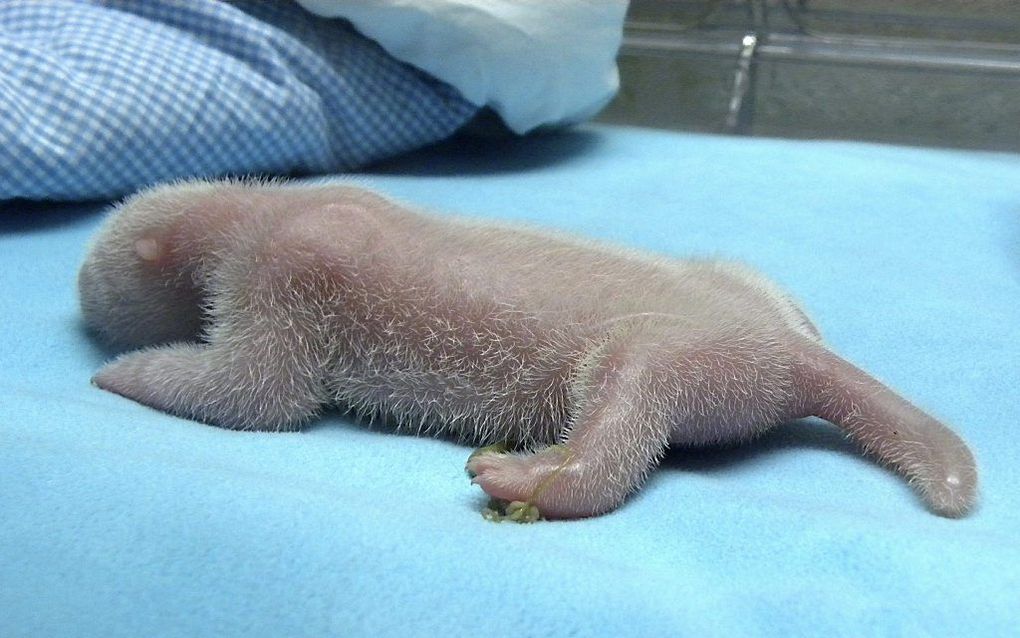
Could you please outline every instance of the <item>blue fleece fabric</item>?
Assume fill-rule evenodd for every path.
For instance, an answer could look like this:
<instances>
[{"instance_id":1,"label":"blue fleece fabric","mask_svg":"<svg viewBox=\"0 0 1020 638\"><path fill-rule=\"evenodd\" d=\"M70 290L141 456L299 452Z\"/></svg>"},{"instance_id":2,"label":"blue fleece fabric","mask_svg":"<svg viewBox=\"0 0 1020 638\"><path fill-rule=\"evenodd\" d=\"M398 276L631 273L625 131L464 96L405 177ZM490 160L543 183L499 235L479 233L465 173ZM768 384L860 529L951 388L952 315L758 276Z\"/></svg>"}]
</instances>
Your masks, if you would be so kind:
<instances>
[{"instance_id":1,"label":"blue fleece fabric","mask_svg":"<svg viewBox=\"0 0 1020 638\"><path fill-rule=\"evenodd\" d=\"M90 386L89 377L109 355L83 332L76 304L74 278L87 241L104 216L97 206L10 205L0 219L2 322L0 377L0 636L408 636L1007 635L1020 626L1020 486L1018 479L1020 403L1020 156L854 144L737 139L592 126L568 133L489 146L448 144L381 168L366 181L403 200L451 212L535 222L675 255L716 255L743 259L777 279L802 300L834 348L954 426L977 453L982 484L980 508L962 521L930 515L902 480L861 457L831 426L814 420L790 424L754 443L730 450L673 451L641 492L614 514L586 521L520 526L485 522L478 513L485 501L461 470L470 450L453 443L374 431L331 414L302 434L237 434L165 415Z\"/></svg>"}]
</instances>

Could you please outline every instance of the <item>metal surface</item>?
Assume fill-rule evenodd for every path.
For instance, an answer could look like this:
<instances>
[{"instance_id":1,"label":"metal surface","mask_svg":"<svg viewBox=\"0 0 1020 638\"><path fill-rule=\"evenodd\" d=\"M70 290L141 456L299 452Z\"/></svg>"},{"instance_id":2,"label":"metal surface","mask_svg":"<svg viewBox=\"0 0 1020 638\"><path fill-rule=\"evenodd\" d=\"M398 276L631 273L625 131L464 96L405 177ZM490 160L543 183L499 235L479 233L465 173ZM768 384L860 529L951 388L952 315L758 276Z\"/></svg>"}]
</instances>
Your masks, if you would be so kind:
<instances>
[{"instance_id":1,"label":"metal surface","mask_svg":"<svg viewBox=\"0 0 1020 638\"><path fill-rule=\"evenodd\" d=\"M620 58L622 85L616 100L600 116L603 121L656 127L711 132L810 138L862 139L895 143L1020 151L1020 0L632 0Z\"/></svg>"},{"instance_id":2,"label":"metal surface","mask_svg":"<svg viewBox=\"0 0 1020 638\"><path fill-rule=\"evenodd\" d=\"M913 69L943 72L1000 74L1020 76L1020 46L971 42L953 42L866 36L816 35L785 33L757 34L756 57L761 60ZM737 60L742 50L743 32L723 30L703 31L685 30L679 33L668 28L639 23L631 23L626 26L621 54L654 56L689 55L733 56Z\"/></svg>"},{"instance_id":3,"label":"metal surface","mask_svg":"<svg viewBox=\"0 0 1020 638\"><path fill-rule=\"evenodd\" d=\"M756 52L758 41L757 34L749 33L742 38L741 47L734 78L734 82L727 113L726 126L729 130L739 133L746 132L751 124L751 116L753 109L749 106L748 95L753 96L752 88L754 67L752 63Z\"/></svg>"}]
</instances>

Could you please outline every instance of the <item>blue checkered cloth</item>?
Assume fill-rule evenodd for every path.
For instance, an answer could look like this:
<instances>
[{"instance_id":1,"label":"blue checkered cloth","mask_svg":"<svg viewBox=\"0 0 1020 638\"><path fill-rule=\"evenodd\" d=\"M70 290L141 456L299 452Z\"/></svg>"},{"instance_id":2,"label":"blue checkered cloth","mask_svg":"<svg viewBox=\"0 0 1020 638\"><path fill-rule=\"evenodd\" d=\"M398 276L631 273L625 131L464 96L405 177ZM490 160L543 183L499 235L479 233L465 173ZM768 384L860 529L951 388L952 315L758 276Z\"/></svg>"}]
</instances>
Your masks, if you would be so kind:
<instances>
[{"instance_id":1,"label":"blue checkered cloth","mask_svg":"<svg viewBox=\"0 0 1020 638\"><path fill-rule=\"evenodd\" d=\"M187 0L106 1L6 0L0 3L0 200L15 198L66 200L116 197L153 183L183 177L262 173L330 173L348 170L449 137L478 111L453 88L392 57L345 22L316 17L290 2Z\"/></svg>"}]
</instances>

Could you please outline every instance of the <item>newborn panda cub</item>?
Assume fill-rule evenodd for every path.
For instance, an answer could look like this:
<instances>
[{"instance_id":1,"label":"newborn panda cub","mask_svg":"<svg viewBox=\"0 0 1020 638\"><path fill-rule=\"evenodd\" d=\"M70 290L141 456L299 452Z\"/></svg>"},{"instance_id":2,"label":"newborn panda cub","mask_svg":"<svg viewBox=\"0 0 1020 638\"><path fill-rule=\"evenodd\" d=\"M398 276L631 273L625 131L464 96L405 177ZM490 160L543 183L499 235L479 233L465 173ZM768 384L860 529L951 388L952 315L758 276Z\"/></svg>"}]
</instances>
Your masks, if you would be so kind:
<instances>
[{"instance_id":1,"label":"newborn panda cub","mask_svg":"<svg viewBox=\"0 0 1020 638\"><path fill-rule=\"evenodd\" d=\"M964 515L975 502L977 479L972 453L951 430L827 348L806 316L788 296L761 276L735 263L667 259L528 228L424 214L354 185L298 185L226 182L191 182L158 187L130 198L114 209L92 245L79 275L81 305L86 323L112 344L133 350L105 366L93 379L99 387L167 412L233 430L296 431L327 406L342 406L366 416L384 416L419 432L449 434L484 447L468 460L469 475L515 519L590 517L611 511L641 485L669 445L692 446L747 440L784 421L814 415L838 425L868 453L906 477L936 515Z\"/></svg>"}]
</instances>

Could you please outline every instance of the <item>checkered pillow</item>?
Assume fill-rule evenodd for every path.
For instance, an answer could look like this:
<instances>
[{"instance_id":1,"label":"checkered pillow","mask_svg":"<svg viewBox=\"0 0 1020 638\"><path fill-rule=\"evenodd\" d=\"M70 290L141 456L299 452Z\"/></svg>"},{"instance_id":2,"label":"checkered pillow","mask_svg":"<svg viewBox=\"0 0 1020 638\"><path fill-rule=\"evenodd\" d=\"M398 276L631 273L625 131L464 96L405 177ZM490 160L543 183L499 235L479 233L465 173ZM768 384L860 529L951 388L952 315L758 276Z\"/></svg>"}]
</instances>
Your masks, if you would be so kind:
<instances>
[{"instance_id":1,"label":"checkered pillow","mask_svg":"<svg viewBox=\"0 0 1020 638\"><path fill-rule=\"evenodd\" d=\"M0 198L84 199L117 197L145 185L178 177L257 173L320 173L344 171L436 141L453 133L478 111L452 88L397 60L342 21L315 17L291 2L188 0L105 1L37 0L0 1Z\"/></svg>"}]
</instances>

